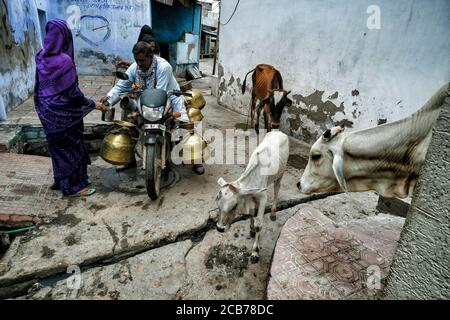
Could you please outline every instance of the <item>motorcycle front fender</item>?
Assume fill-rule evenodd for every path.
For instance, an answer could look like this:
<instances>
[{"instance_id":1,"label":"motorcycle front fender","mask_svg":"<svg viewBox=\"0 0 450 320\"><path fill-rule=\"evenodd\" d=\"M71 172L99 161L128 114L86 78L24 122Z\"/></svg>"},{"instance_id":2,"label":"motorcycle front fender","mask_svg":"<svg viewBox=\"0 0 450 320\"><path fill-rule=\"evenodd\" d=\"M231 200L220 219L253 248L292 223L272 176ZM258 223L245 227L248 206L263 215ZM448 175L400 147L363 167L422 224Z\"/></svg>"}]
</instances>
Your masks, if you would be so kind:
<instances>
[{"instance_id":1,"label":"motorcycle front fender","mask_svg":"<svg viewBox=\"0 0 450 320\"><path fill-rule=\"evenodd\" d=\"M162 145L164 142L164 138L162 135L158 134L154 133L156 134L148 133L150 134L146 134L144 138L144 144L147 145L153 145L158 144Z\"/></svg>"},{"instance_id":2,"label":"motorcycle front fender","mask_svg":"<svg viewBox=\"0 0 450 320\"><path fill-rule=\"evenodd\" d=\"M165 149L164 138L162 135L155 132L156 133L146 133L144 137L143 143L144 143L143 161L143 165L142 169L146 171L146 156L147 152L146 147L152 145L156 145L156 144L160 145L163 150ZM163 164L162 162L162 167L164 170L166 162L165 156L164 155L162 158Z\"/></svg>"}]
</instances>

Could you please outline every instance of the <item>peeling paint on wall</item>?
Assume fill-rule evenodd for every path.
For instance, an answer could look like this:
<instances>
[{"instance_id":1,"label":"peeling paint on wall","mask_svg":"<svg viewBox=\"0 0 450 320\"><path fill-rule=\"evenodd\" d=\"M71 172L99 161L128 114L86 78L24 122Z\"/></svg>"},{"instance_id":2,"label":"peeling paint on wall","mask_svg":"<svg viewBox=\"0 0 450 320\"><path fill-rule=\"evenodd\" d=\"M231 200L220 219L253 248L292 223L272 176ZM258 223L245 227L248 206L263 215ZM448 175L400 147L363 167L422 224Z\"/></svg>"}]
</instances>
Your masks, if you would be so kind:
<instances>
[{"instance_id":1,"label":"peeling paint on wall","mask_svg":"<svg viewBox=\"0 0 450 320\"><path fill-rule=\"evenodd\" d=\"M21 103L29 97L32 92L34 85L35 64L34 58L40 46L41 41L37 9L34 1L27 1L19 2L11 0L1 0L0 5L0 92L2 102L6 113L13 108Z\"/></svg>"},{"instance_id":2,"label":"peeling paint on wall","mask_svg":"<svg viewBox=\"0 0 450 320\"><path fill-rule=\"evenodd\" d=\"M223 77L224 76L224 72L223 67L220 63L218 66L218 75L219 79Z\"/></svg>"},{"instance_id":3,"label":"peeling paint on wall","mask_svg":"<svg viewBox=\"0 0 450 320\"><path fill-rule=\"evenodd\" d=\"M324 91L317 91L305 97L299 94L293 96L294 101L299 105L304 104L306 108L302 112L310 119L319 123L325 123L329 119L330 119L339 112L345 114L344 107L344 103L342 102L339 107L329 100L323 101L323 97Z\"/></svg>"},{"instance_id":4,"label":"peeling paint on wall","mask_svg":"<svg viewBox=\"0 0 450 320\"><path fill-rule=\"evenodd\" d=\"M4 104L2 96L0 94L0 121L3 121L7 119L6 108Z\"/></svg>"},{"instance_id":5,"label":"peeling paint on wall","mask_svg":"<svg viewBox=\"0 0 450 320\"><path fill-rule=\"evenodd\" d=\"M37 14L37 9L35 1L23 1L21 5L16 2L18 1L6 0L6 11L2 10L6 15L8 23L12 28L11 29L15 44L21 44L25 42L26 36L29 32L32 25L37 26L39 25ZM35 34L34 36L40 40L39 28L34 29Z\"/></svg>"}]
</instances>

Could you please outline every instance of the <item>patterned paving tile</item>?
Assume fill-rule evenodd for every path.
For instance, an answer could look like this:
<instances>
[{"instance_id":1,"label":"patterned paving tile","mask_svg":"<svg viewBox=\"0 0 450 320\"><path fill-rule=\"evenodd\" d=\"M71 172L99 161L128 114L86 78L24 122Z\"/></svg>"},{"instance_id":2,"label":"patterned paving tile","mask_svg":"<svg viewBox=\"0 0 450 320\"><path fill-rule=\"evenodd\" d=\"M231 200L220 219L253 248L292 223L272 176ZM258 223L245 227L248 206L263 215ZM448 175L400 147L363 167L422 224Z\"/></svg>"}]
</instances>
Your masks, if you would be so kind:
<instances>
[{"instance_id":1,"label":"patterned paving tile","mask_svg":"<svg viewBox=\"0 0 450 320\"><path fill-rule=\"evenodd\" d=\"M267 293L268 299L294 300L301 299L375 299L381 291L383 282L387 274L402 226L385 219L379 224L369 221L358 221L358 225L353 228L336 225L319 211L308 205L304 205L295 216L286 222L277 244L271 269ZM377 232L378 228L383 231Z\"/></svg>"}]
</instances>

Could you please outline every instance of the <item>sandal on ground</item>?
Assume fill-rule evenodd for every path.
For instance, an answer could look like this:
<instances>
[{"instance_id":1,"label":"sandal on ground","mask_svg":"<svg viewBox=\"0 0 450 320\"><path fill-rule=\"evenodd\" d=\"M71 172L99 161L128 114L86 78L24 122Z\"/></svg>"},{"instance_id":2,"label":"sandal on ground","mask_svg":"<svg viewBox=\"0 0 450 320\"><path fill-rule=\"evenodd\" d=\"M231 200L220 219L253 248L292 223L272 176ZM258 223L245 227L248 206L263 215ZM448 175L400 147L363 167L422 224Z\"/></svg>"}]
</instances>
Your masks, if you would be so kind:
<instances>
[{"instance_id":1,"label":"sandal on ground","mask_svg":"<svg viewBox=\"0 0 450 320\"><path fill-rule=\"evenodd\" d=\"M77 193L72 195L67 196L73 198L82 197L87 197L91 196L97 192L96 189L90 189L86 188Z\"/></svg>"}]
</instances>

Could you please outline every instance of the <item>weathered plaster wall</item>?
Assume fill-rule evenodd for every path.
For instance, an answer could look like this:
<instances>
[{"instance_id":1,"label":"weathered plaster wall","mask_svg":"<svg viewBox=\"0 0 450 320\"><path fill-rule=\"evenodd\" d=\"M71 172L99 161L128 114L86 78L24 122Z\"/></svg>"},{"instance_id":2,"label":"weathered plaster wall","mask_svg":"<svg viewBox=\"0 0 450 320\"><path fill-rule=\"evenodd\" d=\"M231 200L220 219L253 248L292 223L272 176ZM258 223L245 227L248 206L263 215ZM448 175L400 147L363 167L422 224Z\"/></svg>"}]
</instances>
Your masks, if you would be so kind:
<instances>
[{"instance_id":1,"label":"weathered plaster wall","mask_svg":"<svg viewBox=\"0 0 450 320\"><path fill-rule=\"evenodd\" d=\"M367 13L367 8L375 3L371 0L325 0L313 1L301 0L291 1L248 0L240 2L235 14L227 25L221 26L219 64L220 87L219 102L247 115L250 101L250 92L242 96L241 87L246 73L260 63L272 64L282 72L286 89L293 91L294 106L286 111L282 119L282 127L284 131L312 143L327 126L334 124L344 124L353 129L375 126L379 123L395 121L412 113L423 105L439 87L450 79L450 38L448 34L450 27L450 2L446 0L415 1L407 0L392 1L380 0L376 2L380 9L381 29L368 29L367 21L374 13ZM221 19L224 24L233 13L237 0L222 1Z\"/></svg>"},{"instance_id":2,"label":"weathered plaster wall","mask_svg":"<svg viewBox=\"0 0 450 320\"><path fill-rule=\"evenodd\" d=\"M7 112L28 98L34 88L35 68L34 57L40 47L41 39L36 5L34 0L19 1L11 0L2 0L0 3L0 103L0 120L4 120Z\"/></svg>"},{"instance_id":3,"label":"weathered plaster wall","mask_svg":"<svg viewBox=\"0 0 450 320\"><path fill-rule=\"evenodd\" d=\"M420 176L401 236L387 282L385 293L387 299L450 299L450 196L449 192L450 154L450 87L439 118L435 127L425 163Z\"/></svg>"},{"instance_id":4,"label":"weathered plaster wall","mask_svg":"<svg viewBox=\"0 0 450 320\"><path fill-rule=\"evenodd\" d=\"M132 60L132 47L136 43L141 27L146 24L151 26L150 11L150 0L49 0L49 6L48 19L57 18L67 20L73 32L78 73L88 75L110 75L113 70L113 60L118 59Z\"/></svg>"}]
</instances>

